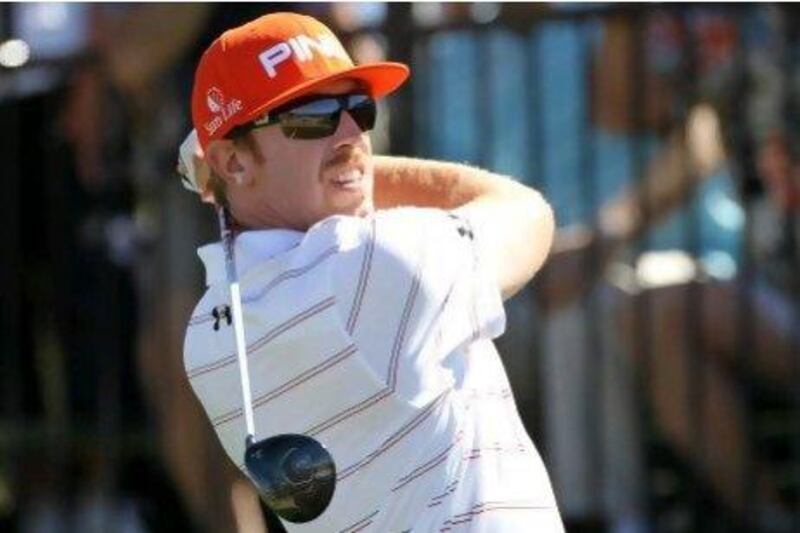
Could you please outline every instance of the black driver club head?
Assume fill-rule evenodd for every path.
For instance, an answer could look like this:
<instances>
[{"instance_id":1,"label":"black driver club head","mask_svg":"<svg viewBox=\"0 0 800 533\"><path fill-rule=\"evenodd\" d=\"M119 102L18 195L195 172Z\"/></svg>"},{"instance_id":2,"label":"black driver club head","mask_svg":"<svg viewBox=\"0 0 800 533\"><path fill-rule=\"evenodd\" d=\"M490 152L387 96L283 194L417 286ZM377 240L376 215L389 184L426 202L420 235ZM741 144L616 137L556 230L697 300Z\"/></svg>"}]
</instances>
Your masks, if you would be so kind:
<instances>
[{"instance_id":1,"label":"black driver club head","mask_svg":"<svg viewBox=\"0 0 800 533\"><path fill-rule=\"evenodd\" d=\"M268 507L285 520L296 523L303 523L313 520L323 513L332 499L336 482L336 471L335 464L331 455L320 442L308 436L296 434L282 434L255 442L250 439L246 442L245 466L263 501Z\"/></svg>"}]
</instances>

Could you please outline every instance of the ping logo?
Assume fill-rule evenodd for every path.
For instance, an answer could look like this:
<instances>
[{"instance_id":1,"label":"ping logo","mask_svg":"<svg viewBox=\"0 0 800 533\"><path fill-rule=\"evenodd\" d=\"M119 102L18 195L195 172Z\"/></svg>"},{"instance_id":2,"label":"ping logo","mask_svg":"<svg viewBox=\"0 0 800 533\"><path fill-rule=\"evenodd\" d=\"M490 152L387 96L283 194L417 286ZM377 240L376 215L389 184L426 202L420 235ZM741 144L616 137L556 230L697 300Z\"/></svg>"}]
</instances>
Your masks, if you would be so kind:
<instances>
[{"instance_id":1,"label":"ping logo","mask_svg":"<svg viewBox=\"0 0 800 533\"><path fill-rule=\"evenodd\" d=\"M301 34L272 46L260 54L259 59L269 78L275 78L277 74L277 67L294 55L297 61L302 63L311 60L314 52L327 57L338 57L344 60L349 60L347 53L336 38L330 35L321 35L316 38Z\"/></svg>"}]
</instances>

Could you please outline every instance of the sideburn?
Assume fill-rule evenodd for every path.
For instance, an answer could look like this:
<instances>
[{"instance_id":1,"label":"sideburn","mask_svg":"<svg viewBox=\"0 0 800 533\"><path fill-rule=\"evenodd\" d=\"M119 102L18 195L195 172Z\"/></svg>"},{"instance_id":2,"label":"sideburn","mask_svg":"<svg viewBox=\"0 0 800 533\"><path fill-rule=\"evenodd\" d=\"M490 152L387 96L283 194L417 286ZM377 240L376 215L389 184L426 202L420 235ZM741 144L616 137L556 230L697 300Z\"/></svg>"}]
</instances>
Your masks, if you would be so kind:
<instances>
[{"instance_id":1,"label":"sideburn","mask_svg":"<svg viewBox=\"0 0 800 533\"><path fill-rule=\"evenodd\" d=\"M248 131L245 135L236 138L234 142L237 146L242 148L249 152L259 165L262 165L267 161L260 147L255 138L253 131Z\"/></svg>"}]
</instances>

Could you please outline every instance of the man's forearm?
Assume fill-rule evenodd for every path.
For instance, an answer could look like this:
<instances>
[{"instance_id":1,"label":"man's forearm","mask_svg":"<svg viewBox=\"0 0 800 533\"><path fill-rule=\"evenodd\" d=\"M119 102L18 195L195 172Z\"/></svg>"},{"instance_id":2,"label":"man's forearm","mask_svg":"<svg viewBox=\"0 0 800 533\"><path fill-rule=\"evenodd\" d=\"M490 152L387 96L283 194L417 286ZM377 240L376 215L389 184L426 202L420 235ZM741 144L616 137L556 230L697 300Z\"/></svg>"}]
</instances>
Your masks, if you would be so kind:
<instances>
[{"instance_id":1,"label":"man's forearm","mask_svg":"<svg viewBox=\"0 0 800 533\"><path fill-rule=\"evenodd\" d=\"M493 272L504 298L508 298L524 286L539 268L546 257L551 244L554 226L552 210L544 199L535 191L511 179L465 165L405 158L377 157L375 168L375 208L382 209L405 205L446 209L457 209L481 229L481 254Z\"/></svg>"},{"instance_id":2,"label":"man's forearm","mask_svg":"<svg viewBox=\"0 0 800 533\"><path fill-rule=\"evenodd\" d=\"M476 168L459 164L402 157L382 156L375 156L375 184L374 199L377 210L400 206L435 207L445 209L454 209L480 197L491 193L493 186L489 173Z\"/></svg>"}]
</instances>

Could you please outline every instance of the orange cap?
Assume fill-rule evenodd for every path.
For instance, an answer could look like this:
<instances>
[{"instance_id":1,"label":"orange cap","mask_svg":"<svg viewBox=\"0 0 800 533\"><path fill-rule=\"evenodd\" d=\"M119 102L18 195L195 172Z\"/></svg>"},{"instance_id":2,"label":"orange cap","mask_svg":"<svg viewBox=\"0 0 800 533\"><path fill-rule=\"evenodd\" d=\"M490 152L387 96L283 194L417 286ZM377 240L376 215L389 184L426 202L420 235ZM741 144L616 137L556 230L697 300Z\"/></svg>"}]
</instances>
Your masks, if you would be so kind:
<instances>
[{"instance_id":1,"label":"orange cap","mask_svg":"<svg viewBox=\"0 0 800 533\"><path fill-rule=\"evenodd\" d=\"M409 76L409 68L402 63L382 62L356 66L332 31L314 18L294 13L276 13L266 15L224 33L212 43L204 53L196 69L192 97L192 118L201 146L205 150L209 142L223 137L234 127L251 121L280 105L309 92L321 85L337 79L353 79L361 82L373 98L382 97L398 88Z\"/></svg>"}]
</instances>

